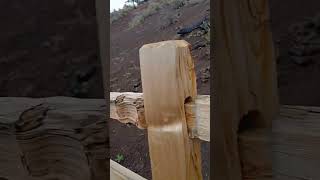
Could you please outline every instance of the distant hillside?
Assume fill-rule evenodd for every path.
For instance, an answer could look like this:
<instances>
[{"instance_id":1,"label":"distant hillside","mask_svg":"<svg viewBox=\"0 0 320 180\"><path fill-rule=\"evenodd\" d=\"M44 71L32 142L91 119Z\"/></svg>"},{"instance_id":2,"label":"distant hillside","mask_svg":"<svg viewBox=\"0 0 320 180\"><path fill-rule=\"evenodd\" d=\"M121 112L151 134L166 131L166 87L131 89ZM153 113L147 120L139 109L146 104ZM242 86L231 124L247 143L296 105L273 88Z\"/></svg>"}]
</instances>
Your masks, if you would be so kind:
<instances>
[{"instance_id":1,"label":"distant hillside","mask_svg":"<svg viewBox=\"0 0 320 180\"><path fill-rule=\"evenodd\" d=\"M209 56L210 25L209 21L210 5L210 0L150 0L134 8L126 5L122 10L112 13L111 18L111 72L111 91L141 91L140 75L138 53L138 49L144 44L165 40L180 39L184 39L193 45L192 53L196 63L196 68L198 80L198 88L201 94L209 94L209 71L210 67ZM190 32L182 35L177 34L181 29L192 29ZM199 25L195 28L192 28L196 25Z\"/></svg>"}]
</instances>

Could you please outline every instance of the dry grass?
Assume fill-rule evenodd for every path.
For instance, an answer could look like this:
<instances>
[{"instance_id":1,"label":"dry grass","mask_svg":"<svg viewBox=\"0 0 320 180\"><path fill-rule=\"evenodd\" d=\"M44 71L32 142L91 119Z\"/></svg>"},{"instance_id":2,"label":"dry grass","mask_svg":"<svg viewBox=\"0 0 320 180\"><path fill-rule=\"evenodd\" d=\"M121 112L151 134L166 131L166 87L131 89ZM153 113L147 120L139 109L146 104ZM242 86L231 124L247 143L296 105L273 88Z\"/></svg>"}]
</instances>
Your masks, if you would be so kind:
<instances>
[{"instance_id":1,"label":"dry grass","mask_svg":"<svg viewBox=\"0 0 320 180\"><path fill-rule=\"evenodd\" d=\"M204 37L209 45L210 43L210 28L209 30L204 36Z\"/></svg>"},{"instance_id":2,"label":"dry grass","mask_svg":"<svg viewBox=\"0 0 320 180\"><path fill-rule=\"evenodd\" d=\"M185 4L185 0L161 0L155 1L150 0L149 2L148 0L148 6L144 9L142 10L140 14L136 15L131 21L129 24L129 28L132 28L141 24L145 21L145 19L154 14L162 8L164 7L168 7L172 8L177 9L181 7Z\"/></svg>"},{"instance_id":3,"label":"dry grass","mask_svg":"<svg viewBox=\"0 0 320 180\"><path fill-rule=\"evenodd\" d=\"M131 6L125 5L123 8L118 10L119 11L114 11L110 13L110 24L111 24L121 18L126 16L127 15L129 11L133 9L133 6Z\"/></svg>"},{"instance_id":4,"label":"dry grass","mask_svg":"<svg viewBox=\"0 0 320 180\"><path fill-rule=\"evenodd\" d=\"M161 6L161 4L157 2L153 2L151 1L146 8L142 10L142 12L134 17L129 24L129 27L132 28L140 24L142 24L146 18L154 14L159 10L160 10Z\"/></svg>"}]
</instances>

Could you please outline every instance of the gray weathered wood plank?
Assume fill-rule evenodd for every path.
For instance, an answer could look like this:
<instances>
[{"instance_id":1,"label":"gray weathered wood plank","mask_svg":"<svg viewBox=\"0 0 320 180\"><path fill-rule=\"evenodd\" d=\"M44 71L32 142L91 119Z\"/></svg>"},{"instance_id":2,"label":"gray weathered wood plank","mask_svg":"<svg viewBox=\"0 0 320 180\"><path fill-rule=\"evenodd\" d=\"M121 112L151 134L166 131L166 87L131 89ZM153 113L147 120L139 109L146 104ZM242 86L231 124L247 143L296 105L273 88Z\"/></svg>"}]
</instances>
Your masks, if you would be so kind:
<instances>
[{"instance_id":1,"label":"gray weathered wood plank","mask_svg":"<svg viewBox=\"0 0 320 180\"><path fill-rule=\"evenodd\" d=\"M101 99L81 99L66 97L55 97L35 99L29 98L0 97L0 177L8 179L28 179L32 180L49 179L58 179L65 180L69 179L90 180L96 180L107 179L107 169L109 162L107 159L107 146L108 142L107 135L105 100Z\"/></svg>"}]
</instances>

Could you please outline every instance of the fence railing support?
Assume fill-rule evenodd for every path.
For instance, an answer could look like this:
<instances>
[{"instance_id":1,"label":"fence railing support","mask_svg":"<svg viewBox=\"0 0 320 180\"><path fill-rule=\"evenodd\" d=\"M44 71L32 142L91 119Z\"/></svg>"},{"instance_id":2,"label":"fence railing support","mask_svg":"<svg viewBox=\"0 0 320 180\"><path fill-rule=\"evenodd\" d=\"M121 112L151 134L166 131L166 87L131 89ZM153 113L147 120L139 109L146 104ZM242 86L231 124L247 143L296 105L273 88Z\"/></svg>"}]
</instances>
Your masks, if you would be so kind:
<instances>
[{"instance_id":1,"label":"fence railing support","mask_svg":"<svg viewBox=\"0 0 320 180\"><path fill-rule=\"evenodd\" d=\"M166 179L175 180L202 180L201 167L200 142L196 139L193 140L189 138L188 133L185 109L185 102L194 100L197 94L196 85L196 79L193 60L190 53L190 45L186 41L180 40L175 41L166 41L144 45L140 50L140 60L141 74L144 102L145 117L147 126L149 147L150 156L152 171L152 178L155 180L162 180Z\"/></svg>"}]
</instances>

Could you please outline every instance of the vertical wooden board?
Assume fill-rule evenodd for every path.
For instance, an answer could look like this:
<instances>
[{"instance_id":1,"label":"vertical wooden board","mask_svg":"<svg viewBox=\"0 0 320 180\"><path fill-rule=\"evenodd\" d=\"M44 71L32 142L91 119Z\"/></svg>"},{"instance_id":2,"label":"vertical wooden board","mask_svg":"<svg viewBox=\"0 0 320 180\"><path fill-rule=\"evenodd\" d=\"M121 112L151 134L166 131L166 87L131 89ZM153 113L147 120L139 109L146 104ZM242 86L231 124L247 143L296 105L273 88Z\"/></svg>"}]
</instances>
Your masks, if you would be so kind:
<instances>
[{"instance_id":1,"label":"vertical wooden board","mask_svg":"<svg viewBox=\"0 0 320 180\"><path fill-rule=\"evenodd\" d=\"M107 5L108 1L95 0L96 14L98 30L99 49L99 53L100 57L99 58L101 63L102 69L103 80L104 96L107 102L109 101L109 97L108 93L109 89L109 76L107 73L109 72L108 68L110 64L109 61L109 57L110 51L108 47L110 31L108 27L107 26L109 18L108 14L105 10L107 9ZM107 112L108 114L108 109Z\"/></svg>"},{"instance_id":2,"label":"vertical wooden board","mask_svg":"<svg viewBox=\"0 0 320 180\"><path fill-rule=\"evenodd\" d=\"M252 97L253 101L252 107L250 107L249 111L254 111L258 114L254 115L248 116L251 128L245 130L244 134L255 136L250 132L262 130L265 133L259 133L260 136L264 136L265 139L270 139L272 126L272 122L277 116L279 109L277 85L276 64L273 41L270 28L269 9L268 0L244 0L240 2L239 10L241 26L239 27L239 31L243 33L244 41L243 45L246 51L248 75L248 89ZM254 141L249 141L239 146L240 150L240 156L242 163L242 171L244 179L272 179L272 158L271 143L262 141L258 143ZM245 151L249 147L255 147L255 151ZM256 137L252 137L254 140Z\"/></svg>"},{"instance_id":3,"label":"vertical wooden board","mask_svg":"<svg viewBox=\"0 0 320 180\"><path fill-rule=\"evenodd\" d=\"M239 133L239 153L241 158L242 170L242 176L243 180L262 180L273 179L272 174L272 153L271 133L269 129L262 128L260 129L257 128L252 130Z\"/></svg>"},{"instance_id":4,"label":"vertical wooden board","mask_svg":"<svg viewBox=\"0 0 320 180\"><path fill-rule=\"evenodd\" d=\"M214 137L213 154L214 178L221 179L241 179L243 170L241 166L238 142L238 133L240 124L246 122L245 130L260 128L271 131L271 126L273 118L275 118L279 107L277 93L277 87L275 67L275 62L271 35L268 24L268 7L267 0L243 0L239 1L227 0L215 0L214 3L215 38L214 45L215 52L214 63L214 89L213 106L215 107L213 117L213 127ZM244 116L249 115L252 111L258 115L250 116L245 120ZM265 144L266 149L268 149L269 144ZM264 151L268 157L269 151ZM261 148L265 145L261 144Z\"/></svg>"},{"instance_id":5,"label":"vertical wooden board","mask_svg":"<svg viewBox=\"0 0 320 180\"><path fill-rule=\"evenodd\" d=\"M238 92L246 92L246 89L242 90L239 83L242 82L246 83L240 76L238 77L234 74L244 74L245 69L239 72L239 69L244 68L244 57L242 49L229 47L230 46L239 46L241 36L235 36L232 31L234 31L238 19L236 19L230 22L230 19L238 17L237 8L234 4L238 2L228 0L213 0L214 24L214 44L213 71L214 75L213 88L214 89L213 104L214 109L213 116L213 151L212 162L213 170L213 179L226 180L241 180L241 168L238 150L237 133L238 126L241 114L238 106L240 99L238 99ZM233 65L233 59L235 55L238 58ZM241 93L244 94L241 98L248 97L248 93ZM240 85L245 88L246 84ZM231 68L234 66L238 68L235 69ZM242 108L246 109L244 105Z\"/></svg>"},{"instance_id":6,"label":"vertical wooden board","mask_svg":"<svg viewBox=\"0 0 320 180\"><path fill-rule=\"evenodd\" d=\"M152 176L154 180L161 180L165 179L176 180L202 180L201 172L200 145L198 141L189 139L187 129L184 105L185 101L189 96L192 100L197 96L196 87L196 80L193 61L190 52L190 46L186 41L180 40L175 41L166 41L145 45L140 50L140 61L145 111L145 116L147 124L149 147L152 171Z\"/></svg>"},{"instance_id":7,"label":"vertical wooden board","mask_svg":"<svg viewBox=\"0 0 320 180\"><path fill-rule=\"evenodd\" d=\"M263 128L271 128L272 120L274 120L279 110L277 83L276 64L274 48L270 27L269 8L268 0L242 0L239 6L239 16L241 24L238 28L243 34L244 40L243 45L246 51L246 59L248 72L248 88L253 100L253 105L249 110L257 110L262 115L256 121L256 126Z\"/></svg>"}]
</instances>

